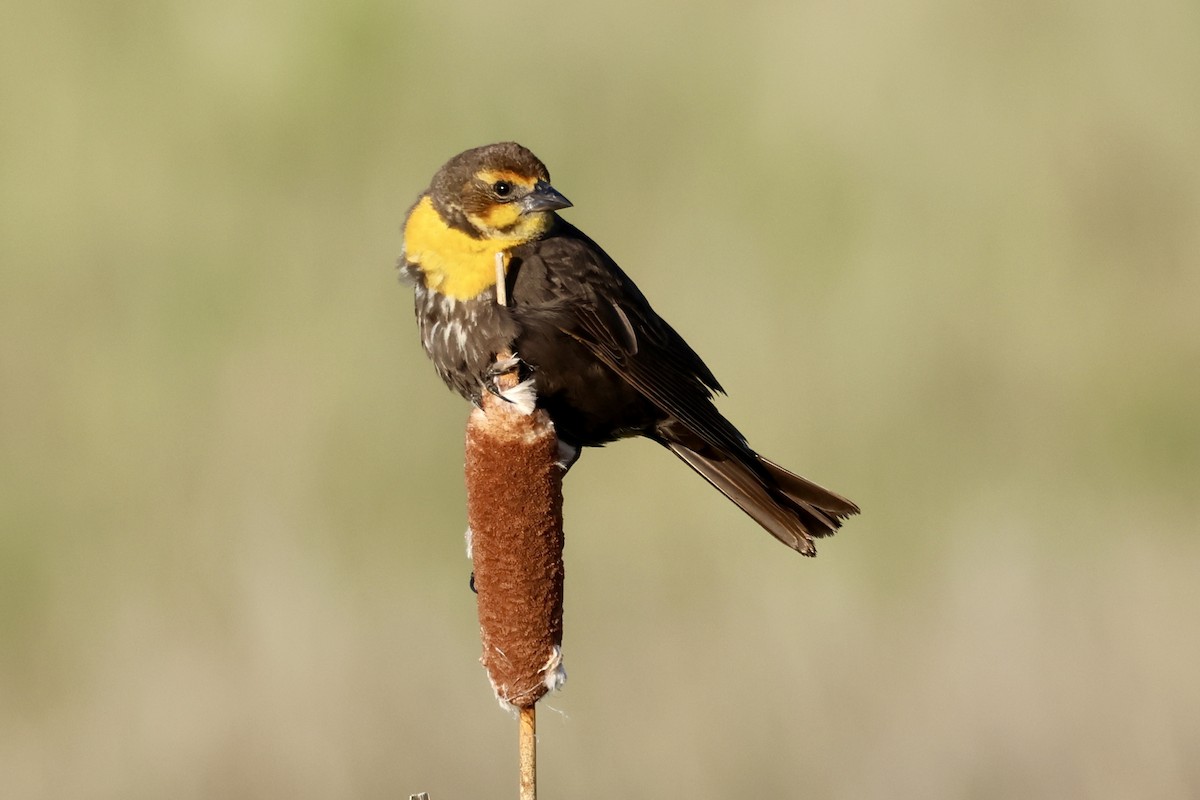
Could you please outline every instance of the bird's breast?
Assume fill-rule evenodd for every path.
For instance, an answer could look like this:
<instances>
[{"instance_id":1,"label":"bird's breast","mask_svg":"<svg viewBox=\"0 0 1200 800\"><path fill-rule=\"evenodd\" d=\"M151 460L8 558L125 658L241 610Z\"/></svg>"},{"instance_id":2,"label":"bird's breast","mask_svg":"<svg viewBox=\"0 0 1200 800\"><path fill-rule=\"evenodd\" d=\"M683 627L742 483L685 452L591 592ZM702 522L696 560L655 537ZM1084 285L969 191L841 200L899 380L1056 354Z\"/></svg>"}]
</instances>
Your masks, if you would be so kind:
<instances>
[{"instance_id":1,"label":"bird's breast","mask_svg":"<svg viewBox=\"0 0 1200 800\"><path fill-rule=\"evenodd\" d=\"M510 345L515 332L510 318L496 305L491 289L486 289L474 298L463 300L430 289L419 282L416 287L415 304L422 345L444 382L466 398L476 401L481 396L482 384L496 354Z\"/></svg>"}]
</instances>

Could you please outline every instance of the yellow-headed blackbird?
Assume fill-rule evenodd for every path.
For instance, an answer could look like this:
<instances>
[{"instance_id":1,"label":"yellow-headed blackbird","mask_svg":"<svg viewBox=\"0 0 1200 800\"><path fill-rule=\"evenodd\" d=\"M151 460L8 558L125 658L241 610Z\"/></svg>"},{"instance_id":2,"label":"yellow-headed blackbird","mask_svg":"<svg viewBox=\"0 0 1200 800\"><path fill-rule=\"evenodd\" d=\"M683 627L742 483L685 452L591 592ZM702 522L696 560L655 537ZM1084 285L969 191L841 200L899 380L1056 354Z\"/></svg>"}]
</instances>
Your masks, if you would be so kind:
<instances>
[{"instance_id":1,"label":"yellow-headed blackbird","mask_svg":"<svg viewBox=\"0 0 1200 800\"><path fill-rule=\"evenodd\" d=\"M690 346L655 312L636 285L597 244L554 212L573 205L550 184L546 166L527 148L510 141L469 150L448 160L406 216L400 269L415 285L415 306L423 345L445 384L476 404L493 386L495 356L509 349L519 358L523 377L532 377L538 403L552 418L569 466L583 446L599 446L627 436L645 436L668 448L782 542L805 555L815 555L813 538L833 534L843 518L858 512L856 504L759 456L712 402L714 391L724 391L712 373ZM497 304L497 253L505 261L506 305Z\"/></svg>"}]
</instances>

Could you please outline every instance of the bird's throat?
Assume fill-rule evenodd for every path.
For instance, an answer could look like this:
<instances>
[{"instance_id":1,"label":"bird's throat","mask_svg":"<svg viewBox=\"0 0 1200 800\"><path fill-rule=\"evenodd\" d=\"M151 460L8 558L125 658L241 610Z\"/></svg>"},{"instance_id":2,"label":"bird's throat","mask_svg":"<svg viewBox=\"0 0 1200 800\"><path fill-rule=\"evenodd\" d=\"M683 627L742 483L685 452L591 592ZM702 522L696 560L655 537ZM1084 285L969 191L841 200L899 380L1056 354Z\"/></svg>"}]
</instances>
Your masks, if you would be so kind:
<instances>
[{"instance_id":1,"label":"bird's throat","mask_svg":"<svg viewBox=\"0 0 1200 800\"><path fill-rule=\"evenodd\" d=\"M472 299L496 284L495 254L513 246L510 242L475 238L446 224L426 196L416 205L406 221L404 233L404 252L406 261L420 269L426 287L430 290L460 300Z\"/></svg>"}]
</instances>

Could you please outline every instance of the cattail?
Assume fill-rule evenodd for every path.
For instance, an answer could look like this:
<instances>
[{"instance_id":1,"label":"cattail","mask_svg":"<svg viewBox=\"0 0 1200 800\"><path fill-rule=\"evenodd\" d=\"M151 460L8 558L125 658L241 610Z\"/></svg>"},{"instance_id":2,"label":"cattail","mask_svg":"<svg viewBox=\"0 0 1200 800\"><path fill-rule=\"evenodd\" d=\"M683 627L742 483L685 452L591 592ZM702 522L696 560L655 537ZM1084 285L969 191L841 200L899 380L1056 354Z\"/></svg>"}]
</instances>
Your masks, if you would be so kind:
<instances>
[{"instance_id":1,"label":"cattail","mask_svg":"<svg viewBox=\"0 0 1200 800\"><path fill-rule=\"evenodd\" d=\"M532 380L519 384L515 369L496 380L501 396L485 393L482 404L469 418L466 436L466 473L469 551L472 559L483 650L481 659L498 700L506 707L519 709L520 797L524 800L536 799L536 701L566 681L561 657L563 596L562 472L554 426L545 411L535 408ZM497 362L517 364L509 353L502 353Z\"/></svg>"},{"instance_id":2,"label":"cattail","mask_svg":"<svg viewBox=\"0 0 1200 800\"><path fill-rule=\"evenodd\" d=\"M516 375L502 375L498 381L506 398L485 393L482 409L473 410L468 422L466 440L466 474L468 518L483 649L482 661L499 701L506 706L529 708L545 694L561 685L565 677L561 661L563 591L562 472L554 427L545 411L533 409L531 386L516 384Z\"/></svg>"}]
</instances>

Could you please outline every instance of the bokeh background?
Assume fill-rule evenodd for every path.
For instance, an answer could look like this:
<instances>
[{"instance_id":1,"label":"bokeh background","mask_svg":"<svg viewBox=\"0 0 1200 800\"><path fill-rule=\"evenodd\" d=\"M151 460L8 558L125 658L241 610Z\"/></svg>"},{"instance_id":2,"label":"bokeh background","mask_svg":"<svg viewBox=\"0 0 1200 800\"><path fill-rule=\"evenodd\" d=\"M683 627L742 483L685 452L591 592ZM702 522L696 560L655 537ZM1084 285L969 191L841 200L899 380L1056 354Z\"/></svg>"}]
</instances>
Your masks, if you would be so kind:
<instances>
[{"instance_id":1,"label":"bokeh background","mask_svg":"<svg viewBox=\"0 0 1200 800\"><path fill-rule=\"evenodd\" d=\"M515 797L515 721L497 708L483 672L463 544L462 433L467 408L440 385L418 346L409 292L394 275L402 214L444 159L464 148L511 137L536 150L575 205L566 215L604 244L731 389L722 406L763 452L858 500L865 512L810 562L784 549L657 446L637 441L586 454L567 480L567 689L542 704L540 778L544 797L1191 798L1200 795L1200 53L1200 6L1184 0L1057 2L556 3L82 2L7 4L0 33L0 795L6 798L393 798L428 790L434 800Z\"/></svg>"}]
</instances>

